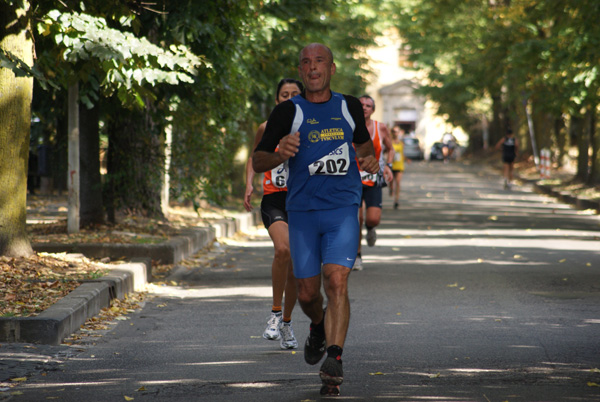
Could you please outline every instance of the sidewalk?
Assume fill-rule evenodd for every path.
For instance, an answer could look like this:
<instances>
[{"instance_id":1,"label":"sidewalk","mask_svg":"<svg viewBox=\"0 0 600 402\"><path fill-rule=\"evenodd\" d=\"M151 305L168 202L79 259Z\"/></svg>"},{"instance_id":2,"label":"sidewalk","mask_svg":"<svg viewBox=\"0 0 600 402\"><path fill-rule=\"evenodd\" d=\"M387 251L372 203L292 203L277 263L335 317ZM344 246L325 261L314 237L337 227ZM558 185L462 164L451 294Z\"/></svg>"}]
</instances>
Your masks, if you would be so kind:
<instances>
[{"instance_id":1,"label":"sidewalk","mask_svg":"<svg viewBox=\"0 0 600 402\"><path fill-rule=\"evenodd\" d=\"M51 370L78 351L72 347L61 344L62 340L78 330L86 320L98 314L102 308L108 307L113 298L122 298L134 291L141 291L152 278L152 260L167 264L175 264L211 245L219 238L234 236L238 231L244 231L260 222L260 213L257 207L252 213L239 213L213 214L202 221L206 224L183 230L179 235L159 244L65 243L32 243L35 252L62 253L78 253L90 258L118 260L124 257L130 262L122 264L107 264L112 266L111 272L98 280L86 282L36 317L17 318L13 317L0 317L0 384L0 400L4 399L4 392L8 392L11 379L21 379L38 370ZM32 203L28 203L27 223L53 223L66 218L67 212L65 197L48 197L42 201L39 197L33 197Z\"/></svg>"}]
</instances>

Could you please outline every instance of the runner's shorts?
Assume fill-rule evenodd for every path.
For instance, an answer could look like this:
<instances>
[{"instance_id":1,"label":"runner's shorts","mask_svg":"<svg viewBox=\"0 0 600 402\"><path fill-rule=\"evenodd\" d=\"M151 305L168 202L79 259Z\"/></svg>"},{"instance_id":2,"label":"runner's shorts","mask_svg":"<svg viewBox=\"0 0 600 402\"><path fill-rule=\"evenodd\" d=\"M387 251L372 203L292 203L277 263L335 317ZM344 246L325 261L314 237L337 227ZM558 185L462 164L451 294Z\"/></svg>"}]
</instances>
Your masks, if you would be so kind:
<instances>
[{"instance_id":1,"label":"runner's shorts","mask_svg":"<svg viewBox=\"0 0 600 402\"><path fill-rule=\"evenodd\" d=\"M363 184L362 191L362 198L364 201L367 208L372 207L382 208L382 188L377 186L364 186Z\"/></svg>"},{"instance_id":2,"label":"runner's shorts","mask_svg":"<svg viewBox=\"0 0 600 402\"><path fill-rule=\"evenodd\" d=\"M503 155L502 159L504 163L513 163L515 159L515 156L513 155Z\"/></svg>"},{"instance_id":3,"label":"runner's shorts","mask_svg":"<svg viewBox=\"0 0 600 402\"><path fill-rule=\"evenodd\" d=\"M358 206L354 205L335 209L312 211L289 211L289 227L290 247L295 278L308 278L321 274L321 264L338 264L351 269L357 256L359 236Z\"/></svg>"},{"instance_id":4,"label":"runner's shorts","mask_svg":"<svg viewBox=\"0 0 600 402\"><path fill-rule=\"evenodd\" d=\"M270 194L264 195L261 202L261 214L264 226L267 229L274 223L279 221L288 222L288 216L286 210L286 201L287 191L280 191Z\"/></svg>"}]
</instances>

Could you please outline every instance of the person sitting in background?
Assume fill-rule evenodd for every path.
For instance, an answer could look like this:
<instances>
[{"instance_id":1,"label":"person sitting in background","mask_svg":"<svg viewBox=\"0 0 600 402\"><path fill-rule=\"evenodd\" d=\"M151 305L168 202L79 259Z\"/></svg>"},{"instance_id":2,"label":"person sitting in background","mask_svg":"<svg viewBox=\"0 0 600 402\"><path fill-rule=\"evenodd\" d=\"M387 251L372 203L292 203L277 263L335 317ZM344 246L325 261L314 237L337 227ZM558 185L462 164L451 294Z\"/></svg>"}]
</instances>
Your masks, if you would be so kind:
<instances>
[{"instance_id":1,"label":"person sitting in background","mask_svg":"<svg viewBox=\"0 0 600 402\"><path fill-rule=\"evenodd\" d=\"M449 132L443 134L441 141L442 143L442 150L445 163L449 162L450 158L451 158L455 148L457 144L457 141L453 134Z\"/></svg>"}]
</instances>

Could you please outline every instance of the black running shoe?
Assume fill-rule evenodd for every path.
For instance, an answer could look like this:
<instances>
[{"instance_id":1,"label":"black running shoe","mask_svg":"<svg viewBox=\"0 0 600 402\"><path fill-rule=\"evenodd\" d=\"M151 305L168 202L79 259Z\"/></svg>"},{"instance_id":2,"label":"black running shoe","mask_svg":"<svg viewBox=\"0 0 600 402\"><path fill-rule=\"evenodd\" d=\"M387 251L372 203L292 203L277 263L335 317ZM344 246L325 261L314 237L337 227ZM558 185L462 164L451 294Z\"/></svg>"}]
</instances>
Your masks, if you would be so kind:
<instances>
[{"instance_id":1,"label":"black running shoe","mask_svg":"<svg viewBox=\"0 0 600 402\"><path fill-rule=\"evenodd\" d=\"M328 356L325 360L320 369L320 377L322 381L323 385L334 386L339 386L343 381L343 377L342 360L338 358L338 359Z\"/></svg>"},{"instance_id":2,"label":"black running shoe","mask_svg":"<svg viewBox=\"0 0 600 402\"><path fill-rule=\"evenodd\" d=\"M325 353L326 349L326 340L324 336L320 337L316 335L311 331L308 336L305 343L304 352L304 356L305 360L308 364L313 365L317 364L322 358Z\"/></svg>"}]
</instances>

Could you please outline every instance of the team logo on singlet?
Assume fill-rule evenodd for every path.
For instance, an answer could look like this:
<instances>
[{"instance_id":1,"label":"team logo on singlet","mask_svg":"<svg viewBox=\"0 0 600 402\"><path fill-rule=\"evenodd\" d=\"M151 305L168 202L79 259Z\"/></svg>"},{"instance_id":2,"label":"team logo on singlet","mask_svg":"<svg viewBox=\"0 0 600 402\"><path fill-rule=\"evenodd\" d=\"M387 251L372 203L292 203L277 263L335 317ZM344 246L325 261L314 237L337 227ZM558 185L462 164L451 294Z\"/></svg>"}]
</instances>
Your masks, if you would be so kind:
<instances>
[{"instance_id":1,"label":"team logo on singlet","mask_svg":"<svg viewBox=\"0 0 600 402\"><path fill-rule=\"evenodd\" d=\"M308 119L307 118L307 123L310 124L319 124L319 123L316 119L312 118Z\"/></svg>"},{"instance_id":2,"label":"team logo on singlet","mask_svg":"<svg viewBox=\"0 0 600 402\"><path fill-rule=\"evenodd\" d=\"M324 129L320 132L316 130L309 132L308 137L310 142L315 143L321 141L344 140L344 132L342 128L327 128L329 129Z\"/></svg>"},{"instance_id":3,"label":"team logo on singlet","mask_svg":"<svg viewBox=\"0 0 600 402\"><path fill-rule=\"evenodd\" d=\"M315 143L319 141L320 139L320 132L316 130L312 130L314 131L309 132L308 137L309 141L313 143Z\"/></svg>"},{"instance_id":4,"label":"team logo on singlet","mask_svg":"<svg viewBox=\"0 0 600 402\"><path fill-rule=\"evenodd\" d=\"M323 129L321 132L320 137L322 141L343 140L344 138L344 133L343 129L339 128L333 128Z\"/></svg>"}]
</instances>

